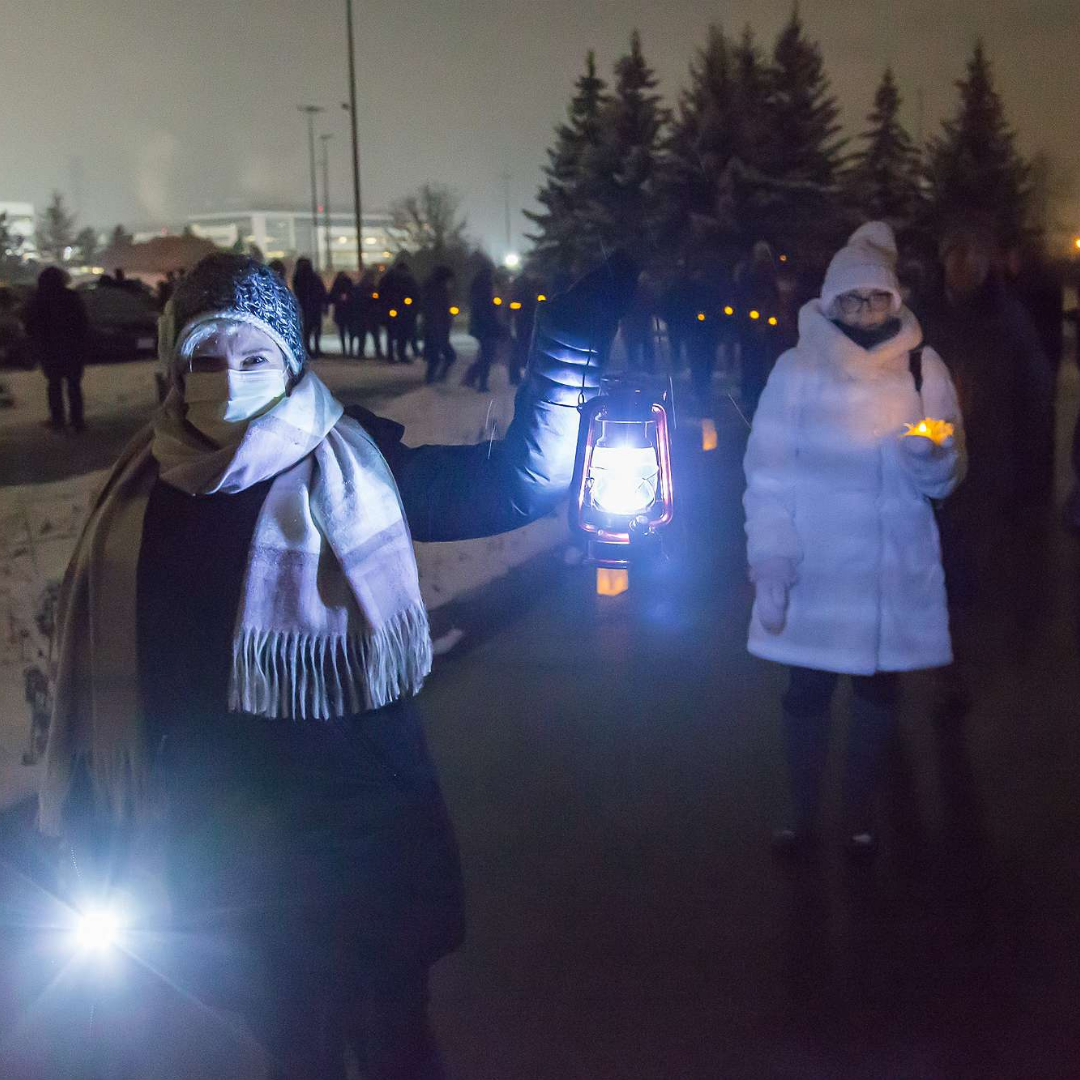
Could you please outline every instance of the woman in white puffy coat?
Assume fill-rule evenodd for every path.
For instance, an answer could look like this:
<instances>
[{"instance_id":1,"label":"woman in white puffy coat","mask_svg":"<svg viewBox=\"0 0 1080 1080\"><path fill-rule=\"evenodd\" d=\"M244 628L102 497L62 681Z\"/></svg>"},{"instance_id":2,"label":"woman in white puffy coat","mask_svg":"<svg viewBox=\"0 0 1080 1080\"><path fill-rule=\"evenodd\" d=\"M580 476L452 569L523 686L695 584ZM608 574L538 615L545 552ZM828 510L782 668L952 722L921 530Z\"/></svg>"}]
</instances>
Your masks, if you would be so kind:
<instances>
[{"instance_id":1,"label":"woman in white puffy coat","mask_svg":"<svg viewBox=\"0 0 1080 1080\"><path fill-rule=\"evenodd\" d=\"M812 841L829 738L829 707L840 674L854 677L854 710L845 771L845 805L850 851L874 851L870 806L884 747L895 726L898 672L944 666L952 662L946 593L932 500L945 498L961 479L964 468L962 423L953 386L942 359L923 343L919 321L903 305L895 273L896 247L890 227L876 221L860 228L831 262L821 297L800 311L798 344L778 360L756 414L745 460L748 561L757 592L748 640L751 654L790 666L791 682L783 702L785 738L792 784L793 820L774 837L781 849L801 849ZM939 443L903 432L926 417L951 422L955 434Z\"/></svg>"}]
</instances>

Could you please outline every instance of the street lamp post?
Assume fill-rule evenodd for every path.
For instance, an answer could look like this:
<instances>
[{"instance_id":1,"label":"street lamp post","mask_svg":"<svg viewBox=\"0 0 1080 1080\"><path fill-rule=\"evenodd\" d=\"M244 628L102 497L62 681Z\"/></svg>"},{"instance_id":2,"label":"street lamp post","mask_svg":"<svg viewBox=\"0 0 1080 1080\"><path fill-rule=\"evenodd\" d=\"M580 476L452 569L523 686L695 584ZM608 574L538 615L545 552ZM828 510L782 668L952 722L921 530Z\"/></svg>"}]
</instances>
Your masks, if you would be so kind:
<instances>
[{"instance_id":1,"label":"street lamp post","mask_svg":"<svg viewBox=\"0 0 1080 1080\"><path fill-rule=\"evenodd\" d=\"M318 208L314 128L314 116L318 113L324 111L322 107L314 105L301 105L297 108L307 116L310 170L310 186L312 217L312 255L314 264L317 270L319 261L318 242Z\"/></svg>"},{"instance_id":2,"label":"street lamp post","mask_svg":"<svg viewBox=\"0 0 1080 1080\"><path fill-rule=\"evenodd\" d=\"M349 88L349 110L351 122L351 134L354 208L358 269L359 275L363 273L363 237L359 149L354 32L352 0L346 0Z\"/></svg>"},{"instance_id":3,"label":"street lamp post","mask_svg":"<svg viewBox=\"0 0 1080 1080\"><path fill-rule=\"evenodd\" d=\"M323 217L325 236L326 266L327 270L333 271L332 240L331 236L328 147L329 141L333 138L332 134L325 133L320 135L322 150Z\"/></svg>"}]
</instances>

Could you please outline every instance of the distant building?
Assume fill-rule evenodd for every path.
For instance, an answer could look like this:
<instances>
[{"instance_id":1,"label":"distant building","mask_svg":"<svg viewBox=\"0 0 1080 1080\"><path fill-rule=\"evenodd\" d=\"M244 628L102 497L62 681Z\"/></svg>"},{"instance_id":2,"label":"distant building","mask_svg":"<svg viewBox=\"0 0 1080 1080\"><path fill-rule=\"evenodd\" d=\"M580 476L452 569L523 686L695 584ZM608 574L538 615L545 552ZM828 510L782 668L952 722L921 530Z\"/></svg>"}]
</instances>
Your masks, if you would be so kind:
<instances>
[{"instance_id":1,"label":"distant building","mask_svg":"<svg viewBox=\"0 0 1080 1080\"><path fill-rule=\"evenodd\" d=\"M302 255L312 258L319 270L356 269L356 233L352 213L332 213L329 217L331 267L326 267L327 235L324 217L320 214L317 231L313 232L310 210L280 209L254 209L242 211L222 211L189 216L187 223L194 235L213 241L219 247L229 249L239 244L257 247L265 259L294 260ZM397 250L389 231L391 220L387 214L375 213L364 216L364 265L386 264Z\"/></svg>"},{"instance_id":2,"label":"distant building","mask_svg":"<svg viewBox=\"0 0 1080 1080\"><path fill-rule=\"evenodd\" d=\"M37 252L35 237L36 221L34 204L26 202L8 202L0 201L0 214L6 214L5 223L9 234L20 238L21 244L17 249L17 253L22 259L36 258Z\"/></svg>"}]
</instances>

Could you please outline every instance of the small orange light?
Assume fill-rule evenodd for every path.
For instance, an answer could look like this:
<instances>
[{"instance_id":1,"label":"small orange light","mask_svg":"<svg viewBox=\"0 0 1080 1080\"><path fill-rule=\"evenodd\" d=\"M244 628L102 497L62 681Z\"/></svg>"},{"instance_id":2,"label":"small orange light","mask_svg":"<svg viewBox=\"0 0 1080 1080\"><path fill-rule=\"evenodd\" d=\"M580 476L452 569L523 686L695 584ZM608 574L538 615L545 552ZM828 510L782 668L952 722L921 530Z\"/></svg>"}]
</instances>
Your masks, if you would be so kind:
<instances>
[{"instance_id":1,"label":"small orange light","mask_svg":"<svg viewBox=\"0 0 1080 1080\"><path fill-rule=\"evenodd\" d=\"M781 254L779 257L779 261L782 262L787 262L789 257L785 254Z\"/></svg>"},{"instance_id":2,"label":"small orange light","mask_svg":"<svg viewBox=\"0 0 1080 1080\"><path fill-rule=\"evenodd\" d=\"M538 302L546 302L547 298L545 294L538 294L537 299Z\"/></svg>"},{"instance_id":3,"label":"small orange light","mask_svg":"<svg viewBox=\"0 0 1080 1080\"><path fill-rule=\"evenodd\" d=\"M768 320L768 324L774 327L778 325L778 319L774 316L770 316Z\"/></svg>"},{"instance_id":4,"label":"small orange light","mask_svg":"<svg viewBox=\"0 0 1080 1080\"><path fill-rule=\"evenodd\" d=\"M734 315L735 310L731 305L726 305L723 310L725 315L730 317Z\"/></svg>"},{"instance_id":5,"label":"small orange light","mask_svg":"<svg viewBox=\"0 0 1080 1080\"><path fill-rule=\"evenodd\" d=\"M754 309L749 312L749 318L752 320L756 320L760 319L760 313Z\"/></svg>"},{"instance_id":6,"label":"small orange light","mask_svg":"<svg viewBox=\"0 0 1080 1080\"><path fill-rule=\"evenodd\" d=\"M703 418L702 423L702 451L707 452L713 451L717 449L718 441L716 426L712 418Z\"/></svg>"},{"instance_id":7,"label":"small orange light","mask_svg":"<svg viewBox=\"0 0 1080 1080\"><path fill-rule=\"evenodd\" d=\"M511 310L520 310L522 307L522 303L515 301L509 305Z\"/></svg>"},{"instance_id":8,"label":"small orange light","mask_svg":"<svg viewBox=\"0 0 1080 1080\"><path fill-rule=\"evenodd\" d=\"M457 306L453 306L449 308L449 314L452 316L456 316L460 314L460 310Z\"/></svg>"},{"instance_id":9,"label":"small orange light","mask_svg":"<svg viewBox=\"0 0 1080 1080\"><path fill-rule=\"evenodd\" d=\"M699 312L696 317L699 322L703 322L707 319L703 312Z\"/></svg>"},{"instance_id":10,"label":"small orange light","mask_svg":"<svg viewBox=\"0 0 1080 1080\"><path fill-rule=\"evenodd\" d=\"M501 306L503 302L501 297L497 296L493 298L493 304L496 306Z\"/></svg>"},{"instance_id":11,"label":"small orange light","mask_svg":"<svg viewBox=\"0 0 1080 1080\"><path fill-rule=\"evenodd\" d=\"M396 318L399 312L395 309L390 309L389 314L388 312L390 318Z\"/></svg>"},{"instance_id":12,"label":"small orange light","mask_svg":"<svg viewBox=\"0 0 1080 1080\"><path fill-rule=\"evenodd\" d=\"M371 294L373 299L379 299L379 294L378 292L374 292Z\"/></svg>"},{"instance_id":13,"label":"small orange light","mask_svg":"<svg viewBox=\"0 0 1080 1080\"><path fill-rule=\"evenodd\" d=\"M596 589L597 595L614 597L626 592L629 586L629 575L627 569L619 569L598 567L596 574Z\"/></svg>"},{"instance_id":14,"label":"small orange light","mask_svg":"<svg viewBox=\"0 0 1080 1080\"><path fill-rule=\"evenodd\" d=\"M414 300L410 297L405 297L404 302L405 306L411 306Z\"/></svg>"}]
</instances>

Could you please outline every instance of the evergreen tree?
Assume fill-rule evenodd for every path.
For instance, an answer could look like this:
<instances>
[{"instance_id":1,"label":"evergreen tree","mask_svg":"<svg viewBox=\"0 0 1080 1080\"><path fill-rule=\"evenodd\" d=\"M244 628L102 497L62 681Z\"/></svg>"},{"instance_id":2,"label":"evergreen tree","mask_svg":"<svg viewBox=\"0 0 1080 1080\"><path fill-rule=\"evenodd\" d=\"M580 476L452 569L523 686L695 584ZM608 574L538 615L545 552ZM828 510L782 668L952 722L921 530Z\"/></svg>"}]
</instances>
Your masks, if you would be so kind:
<instances>
[{"instance_id":1,"label":"evergreen tree","mask_svg":"<svg viewBox=\"0 0 1080 1080\"><path fill-rule=\"evenodd\" d=\"M581 167L587 204L582 234L586 247L585 258L593 263L617 246L627 247L642 257L658 231L660 203L657 180L662 132L670 117L655 89L658 81L643 56L640 33L633 31L630 51L616 62L614 92L600 114L600 138L598 146L586 150Z\"/></svg>"},{"instance_id":2,"label":"evergreen tree","mask_svg":"<svg viewBox=\"0 0 1080 1080\"><path fill-rule=\"evenodd\" d=\"M837 120L839 109L825 73L820 46L806 38L797 5L788 23L780 33L774 49L769 102L771 136L769 143L771 173L790 182L805 182L827 187L835 181L844 144L837 137L840 130Z\"/></svg>"},{"instance_id":3,"label":"evergreen tree","mask_svg":"<svg viewBox=\"0 0 1080 1080\"><path fill-rule=\"evenodd\" d=\"M728 165L743 152L737 100L739 93L731 44L718 26L712 26L707 41L690 68L690 86L683 93L665 145L660 177L661 202L663 214L661 243L667 253L693 262L718 253L728 239L719 212L720 191Z\"/></svg>"},{"instance_id":4,"label":"evergreen tree","mask_svg":"<svg viewBox=\"0 0 1080 1080\"><path fill-rule=\"evenodd\" d=\"M74 242L75 217L65 207L62 195L58 191L54 191L51 201L38 223L37 234L37 245L40 253L44 258L59 263L64 262Z\"/></svg>"},{"instance_id":5,"label":"evergreen tree","mask_svg":"<svg viewBox=\"0 0 1080 1080\"><path fill-rule=\"evenodd\" d=\"M926 175L929 190L931 227L939 229L958 216L976 215L992 221L1002 239L1013 239L1021 234L1025 226L1030 195L1030 169L1016 148L1015 136L1006 119L1003 103L994 87L991 66L981 41L976 46L967 67L967 77L956 84L960 94L960 104L956 115L943 123L943 133L931 142L928 152Z\"/></svg>"},{"instance_id":6,"label":"evergreen tree","mask_svg":"<svg viewBox=\"0 0 1080 1080\"><path fill-rule=\"evenodd\" d=\"M0 212L0 281L6 282L18 276L21 268L21 260L20 253L23 241L22 237L12 232L6 212Z\"/></svg>"},{"instance_id":7,"label":"evergreen tree","mask_svg":"<svg viewBox=\"0 0 1080 1080\"><path fill-rule=\"evenodd\" d=\"M868 128L861 136L862 147L854 156L845 180L849 201L864 219L884 219L898 229L909 225L916 216L920 203L919 173L920 167L919 154L899 118L901 97L891 68L887 68L875 95L874 106L868 117Z\"/></svg>"},{"instance_id":8,"label":"evergreen tree","mask_svg":"<svg viewBox=\"0 0 1080 1080\"><path fill-rule=\"evenodd\" d=\"M536 199L544 209L540 212L526 212L526 216L537 226L537 232L528 238L535 244L532 258L542 272L550 274L571 272L586 260L580 232L581 221L587 202L583 171L583 158L599 144L600 114L607 100L606 83L597 75L594 51L587 54L585 73L576 81L574 94L568 109L568 120L556 127L556 144L548 150L548 164L543 171L546 179Z\"/></svg>"},{"instance_id":9,"label":"evergreen tree","mask_svg":"<svg viewBox=\"0 0 1080 1080\"><path fill-rule=\"evenodd\" d=\"M77 253L77 257L82 264L88 266L94 264L99 250L98 236L96 230L88 226L80 230L74 239L73 245Z\"/></svg>"}]
</instances>

